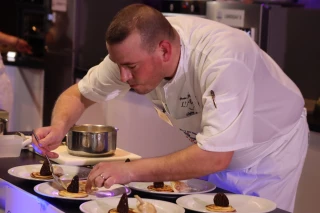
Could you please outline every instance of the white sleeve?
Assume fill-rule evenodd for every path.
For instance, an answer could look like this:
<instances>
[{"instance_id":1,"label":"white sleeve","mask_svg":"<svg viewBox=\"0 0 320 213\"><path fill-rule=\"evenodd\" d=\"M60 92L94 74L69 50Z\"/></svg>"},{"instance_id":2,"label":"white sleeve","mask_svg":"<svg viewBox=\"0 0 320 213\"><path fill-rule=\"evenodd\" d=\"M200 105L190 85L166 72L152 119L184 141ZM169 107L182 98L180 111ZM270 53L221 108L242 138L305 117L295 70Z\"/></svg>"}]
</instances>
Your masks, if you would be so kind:
<instances>
[{"instance_id":1,"label":"white sleeve","mask_svg":"<svg viewBox=\"0 0 320 213\"><path fill-rule=\"evenodd\" d=\"M201 123L201 132L196 137L199 147L205 150L222 152L225 151L233 151L253 145L253 118L254 114L253 109L254 97L253 84L253 71L248 68L243 62L233 59L221 59L210 64L200 76L200 83L204 92L202 97L203 111ZM215 95L214 101L211 94L211 89Z\"/></svg>"},{"instance_id":2,"label":"white sleeve","mask_svg":"<svg viewBox=\"0 0 320 213\"><path fill-rule=\"evenodd\" d=\"M101 102L105 101L110 100L123 95L127 93L130 89L129 85L120 81L120 74L118 66L109 59L109 56L106 56L105 58L99 65L92 67L84 77L84 78L79 81L78 86L80 91L82 95L91 100L97 102Z\"/></svg>"}]
</instances>

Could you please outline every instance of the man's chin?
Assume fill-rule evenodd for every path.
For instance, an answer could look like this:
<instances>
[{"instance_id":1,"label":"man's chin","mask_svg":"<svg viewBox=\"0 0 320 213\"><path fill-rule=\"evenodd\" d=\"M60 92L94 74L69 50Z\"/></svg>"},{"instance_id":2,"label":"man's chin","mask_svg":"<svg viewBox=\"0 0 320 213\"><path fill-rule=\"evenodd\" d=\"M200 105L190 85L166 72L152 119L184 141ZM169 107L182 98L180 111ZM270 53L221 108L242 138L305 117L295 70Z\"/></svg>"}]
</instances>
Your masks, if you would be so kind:
<instances>
[{"instance_id":1,"label":"man's chin","mask_svg":"<svg viewBox=\"0 0 320 213\"><path fill-rule=\"evenodd\" d=\"M135 88L131 88L137 93L143 95L148 93L152 90L144 89L142 89L137 87Z\"/></svg>"},{"instance_id":2,"label":"man's chin","mask_svg":"<svg viewBox=\"0 0 320 213\"><path fill-rule=\"evenodd\" d=\"M140 89L132 89L137 93L143 95L148 93L149 92L138 90Z\"/></svg>"}]
</instances>

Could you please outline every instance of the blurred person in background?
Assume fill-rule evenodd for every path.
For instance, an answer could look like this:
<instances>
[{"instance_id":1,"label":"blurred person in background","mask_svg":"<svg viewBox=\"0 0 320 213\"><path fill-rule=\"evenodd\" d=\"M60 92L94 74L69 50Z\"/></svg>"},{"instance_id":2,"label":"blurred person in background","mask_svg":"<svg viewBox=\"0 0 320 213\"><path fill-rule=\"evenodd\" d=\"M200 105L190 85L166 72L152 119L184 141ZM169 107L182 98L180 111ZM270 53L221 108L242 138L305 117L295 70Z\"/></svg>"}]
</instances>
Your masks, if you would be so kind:
<instances>
[{"instance_id":1,"label":"blurred person in background","mask_svg":"<svg viewBox=\"0 0 320 213\"><path fill-rule=\"evenodd\" d=\"M12 108L13 99L13 95L12 86L8 76L5 70L5 67L2 60L1 53L0 55L0 108L9 112ZM1 47L6 46L8 46L8 49L12 49L18 52L30 54L32 53L32 49L30 45L24 40L15 36L0 32L0 45Z\"/></svg>"}]
</instances>

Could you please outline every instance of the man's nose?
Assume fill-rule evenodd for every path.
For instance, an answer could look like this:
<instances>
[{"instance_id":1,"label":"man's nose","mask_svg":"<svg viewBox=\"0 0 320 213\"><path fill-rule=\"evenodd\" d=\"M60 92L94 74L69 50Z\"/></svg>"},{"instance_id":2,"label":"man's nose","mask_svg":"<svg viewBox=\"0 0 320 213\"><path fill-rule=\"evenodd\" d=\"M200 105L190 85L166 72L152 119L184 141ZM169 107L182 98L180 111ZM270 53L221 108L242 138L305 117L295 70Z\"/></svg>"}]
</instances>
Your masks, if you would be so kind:
<instances>
[{"instance_id":1,"label":"man's nose","mask_svg":"<svg viewBox=\"0 0 320 213\"><path fill-rule=\"evenodd\" d=\"M119 79L123 82L126 82L132 78L132 75L130 70L124 67L121 67L120 65L120 75L121 79Z\"/></svg>"}]
</instances>

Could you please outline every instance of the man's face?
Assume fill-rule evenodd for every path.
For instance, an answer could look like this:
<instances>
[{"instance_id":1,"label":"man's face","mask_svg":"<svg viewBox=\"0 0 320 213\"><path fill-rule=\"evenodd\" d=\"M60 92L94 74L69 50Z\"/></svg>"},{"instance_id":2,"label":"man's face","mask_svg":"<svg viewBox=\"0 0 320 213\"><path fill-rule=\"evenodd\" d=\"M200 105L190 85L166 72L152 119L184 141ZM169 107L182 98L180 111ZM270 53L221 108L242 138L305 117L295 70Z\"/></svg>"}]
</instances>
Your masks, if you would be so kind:
<instances>
[{"instance_id":1,"label":"man's face","mask_svg":"<svg viewBox=\"0 0 320 213\"><path fill-rule=\"evenodd\" d=\"M133 32L122 42L118 44L108 45L107 43L107 48L109 53L109 57L113 62L117 64L120 70L120 75L121 81L129 84L137 93L142 94L146 94L153 90L162 80L164 77L164 72L163 67L161 50L157 47L155 51L150 53L144 48L142 48L141 43L140 36L137 32Z\"/></svg>"}]
</instances>

